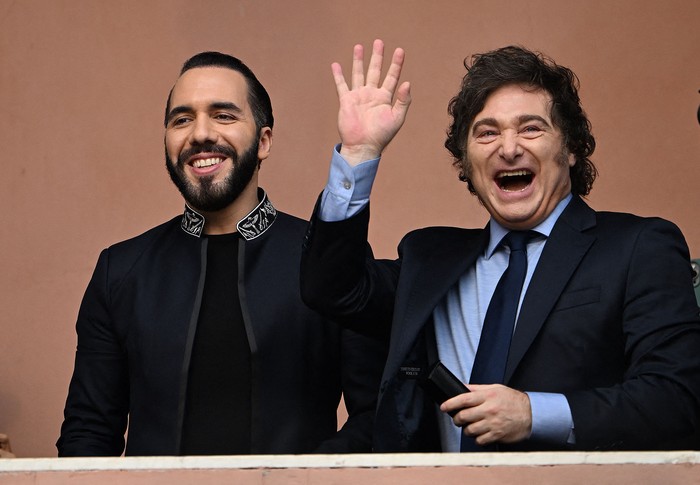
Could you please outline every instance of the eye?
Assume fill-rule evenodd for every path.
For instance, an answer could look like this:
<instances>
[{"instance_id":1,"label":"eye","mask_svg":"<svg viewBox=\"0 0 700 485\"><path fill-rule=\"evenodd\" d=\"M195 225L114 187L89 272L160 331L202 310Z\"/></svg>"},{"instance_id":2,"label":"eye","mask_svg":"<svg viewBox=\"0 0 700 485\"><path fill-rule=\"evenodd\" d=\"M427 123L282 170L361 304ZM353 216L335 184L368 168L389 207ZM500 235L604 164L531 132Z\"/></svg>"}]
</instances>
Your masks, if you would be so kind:
<instances>
[{"instance_id":1,"label":"eye","mask_svg":"<svg viewBox=\"0 0 700 485\"><path fill-rule=\"evenodd\" d=\"M478 130L474 135L477 141L482 141L484 142L489 141L498 136L498 132L496 130L488 128L484 128Z\"/></svg>"},{"instance_id":2,"label":"eye","mask_svg":"<svg viewBox=\"0 0 700 485\"><path fill-rule=\"evenodd\" d=\"M232 122L237 121L237 117L234 115L230 113L226 112L221 112L213 115L213 119L223 122Z\"/></svg>"},{"instance_id":3,"label":"eye","mask_svg":"<svg viewBox=\"0 0 700 485\"><path fill-rule=\"evenodd\" d=\"M536 125L528 125L521 129L521 132L525 137L530 138L535 137L542 133L542 128Z\"/></svg>"},{"instance_id":4,"label":"eye","mask_svg":"<svg viewBox=\"0 0 700 485\"><path fill-rule=\"evenodd\" d=\"M169 124L170 126L175 127L184 125L188 123L192 120L192 118L188 116L179 116L172 119L171 120Z\"/></svg>"}]
</instances>

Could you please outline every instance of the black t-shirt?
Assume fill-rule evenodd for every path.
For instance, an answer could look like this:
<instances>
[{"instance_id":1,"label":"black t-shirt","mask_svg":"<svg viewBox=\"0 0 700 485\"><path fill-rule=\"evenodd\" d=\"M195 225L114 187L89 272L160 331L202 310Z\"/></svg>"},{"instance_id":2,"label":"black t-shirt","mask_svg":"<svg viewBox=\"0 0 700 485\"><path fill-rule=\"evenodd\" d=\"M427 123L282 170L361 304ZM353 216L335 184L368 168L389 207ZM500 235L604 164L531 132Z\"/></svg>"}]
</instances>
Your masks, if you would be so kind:
<instances>
[{"instance_id":1,"label":"black t-shirt","mask_svg":"<svg viewBox=\"0 0 700 485\"><path fill-rule=\"evenodd\" d=\"M204 289L191 358L184 419L181 451L182 455L202 455L247 454L251 452L251 373L250 350L241 311L238 287L238 233L224 235L208 236L207 263Z\"/></svg>"}]
</instances>

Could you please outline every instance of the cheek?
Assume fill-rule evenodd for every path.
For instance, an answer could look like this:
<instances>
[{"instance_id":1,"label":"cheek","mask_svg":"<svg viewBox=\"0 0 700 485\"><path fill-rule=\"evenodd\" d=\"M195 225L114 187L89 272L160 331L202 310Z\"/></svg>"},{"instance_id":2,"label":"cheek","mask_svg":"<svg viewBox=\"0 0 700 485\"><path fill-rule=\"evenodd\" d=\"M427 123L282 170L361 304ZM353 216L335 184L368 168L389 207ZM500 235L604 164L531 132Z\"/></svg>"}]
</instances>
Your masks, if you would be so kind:
<instances>
[{"instance_id":1,"label":"cheek","mask_svg":"<svg viewBox=\"0 0 700 485\"><path fill-rule=\"evenodd\" d=\"M241 130L236 130L234 131L226 132L222 133L222 140L231 147L235 147L239 150L243 150L249 148L252 144L256 137L255 133L251 133L247 131Z\"/></svg>"},{"instance_id":2,"label":"cheek","mask_svg":"<svg viewBox=\"0 0 700 485\"><path fill-rule=\"evenodd\" d=\"M548 180L548 186L552 188L550 190L553 192L558 192L569 186L570 180L570 171L568 165L557 164L556 167L552 167L546 179Z\"/></svg>"},{"instance_id":3,"label":"cheek","mask_svg":"<svg viewBox=\"0 0 700 485\"><path fill-rule=\"evenodd\" d=\"M177 158L177 156L181 150L181 145L178 141L176 137L170 136L165 136L165 149L166 153L170 159Z\"/></svg>"},{"instance_id":4,"label":"cheek","mask_svg":"<svg viewBox=\"0 0 700 485\"><path fill-rule=\"evenodd\" d=\"M472 178L472 165L470 161L468 160L462 160L460 165L462 170L467 177Z\"/></svg>"},{"instance_id":5,"label":"cheek","mask_svg":"<svg viewBox=\"0 0 700 485\"><path fill-rule=\"evenodd\" d=\"M481 158L477 156L476 157L472 156L468 160L464 162L466 172L472 180L478 179L479 180L485 181L486 177L486 165L485 161Z\"/></svg>"}]
</instances>

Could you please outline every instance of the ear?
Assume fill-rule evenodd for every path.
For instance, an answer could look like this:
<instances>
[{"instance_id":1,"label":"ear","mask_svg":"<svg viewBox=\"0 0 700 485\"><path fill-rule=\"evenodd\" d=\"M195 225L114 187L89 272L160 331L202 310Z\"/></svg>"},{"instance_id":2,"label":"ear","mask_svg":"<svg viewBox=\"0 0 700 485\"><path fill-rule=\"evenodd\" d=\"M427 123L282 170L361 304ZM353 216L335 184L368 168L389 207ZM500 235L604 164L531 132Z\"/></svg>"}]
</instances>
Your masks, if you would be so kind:
<instances>
[{"instance_id":1,"label":"ear","mask_svg":"<svg viewBox=\"0 0 700 485\"><path fill-rule=\"evenodd\" d=\"M567 156L568 158L568 163L569 167L573 167L576 163L576 159L573 153L569 152Z\"/></svg>"},{"instance_id":2,"label":"ear","mask_svg":"<svg viewBox=\"0 0 700 485\"><path fill-rule=\"evenodd\" d=\"M259 161L265 160L270 154L272 146L272 131L270 127L263 127L260 131L259 137L258 156Z\"/></svg>"}]
</instances>

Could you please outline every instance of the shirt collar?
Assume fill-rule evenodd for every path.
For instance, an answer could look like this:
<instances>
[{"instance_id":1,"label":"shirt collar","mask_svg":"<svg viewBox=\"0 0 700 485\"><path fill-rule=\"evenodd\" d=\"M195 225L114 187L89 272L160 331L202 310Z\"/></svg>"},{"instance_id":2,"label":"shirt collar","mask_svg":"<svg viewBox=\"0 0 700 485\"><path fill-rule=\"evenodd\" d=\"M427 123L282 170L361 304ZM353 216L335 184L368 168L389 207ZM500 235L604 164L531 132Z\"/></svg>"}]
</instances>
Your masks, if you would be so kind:
<instances>
[{"instance_id":1,"label":"shirt collar","mask_svg":"<svg viewBox=\"0 0 700 485\"><path fill-rule=\"evenodd\" d=\"M237 229L239 234L247 241L257 238L269 229L277 217L277 212L268 198L266 193L262 188L258 188L258 197L260 201L254 209L237 223ZM181 220L181 227L184 232L195 237L201 237L205 223L205 217L186 204L185 205L184 213Z\"/></svg>"},{"instance_id":2,"label":"shirt collar","mask_svg":"<svg viewBox=\"0 0 700 485\"><path fill-rule=\"evenodd\" d=\"M572 195L570 192L566 197L559 202L551 213L540 224L530 229L548 238L555 224L562 213L572 199ZM503 238L509 231L492 218L490 218L489 225L490 237L489 242L484 254L485 259L490 259Z\"/></svg>"}]
</instances>

